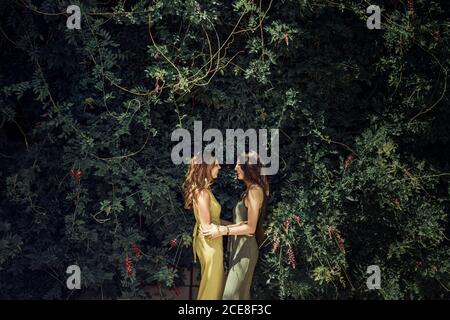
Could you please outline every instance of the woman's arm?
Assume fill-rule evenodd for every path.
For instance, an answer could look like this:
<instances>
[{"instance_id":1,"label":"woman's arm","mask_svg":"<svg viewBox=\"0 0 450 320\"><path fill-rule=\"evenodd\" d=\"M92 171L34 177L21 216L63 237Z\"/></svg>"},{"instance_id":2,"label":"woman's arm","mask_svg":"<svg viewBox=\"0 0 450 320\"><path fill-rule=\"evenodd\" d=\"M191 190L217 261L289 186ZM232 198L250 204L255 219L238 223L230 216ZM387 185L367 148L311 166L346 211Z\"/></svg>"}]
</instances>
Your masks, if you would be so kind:
<instances>
[{"instance_id":1,"label":"woman's arm","mask_svg":"<svg viewBox=\"0 0 450 320\"><path fill-rule=\"evenodd\" d=\"M260 188L253 188L249 190L247 198L248 210L248 223L244 224L236 225L232 227L228 226L213 226L211 229L203 231L203 235L208 238L212 239L220 236L229 235L253 235L255 232L258 219L258 214L263 202L264 197L263 192Z\"/></svg>"},{"instance_id":2,"label":"woman's arm","mask_svg":"<svg viewBox=\"0 0 450 320\"><path fill-rule=\"evenodd\" d=\"M228 226L230 228L235 227L241 225L245 223L247 223L247 221L243 221L239 223L233 224L232 222L225 220L221 219L221 225L224 226Z\"/></svg>"},{"instance_id":3,"label":"woman's arm","mask_svg":"<svg viewBox=\"0 0 450 320\"><path fill-rule=\"evenodd\" d=\"M210 202L210 195L208 191L206 190L202 190L198 192L196 202L198 214L200 222L201 228L203 231L211 229L213 225L211 223Z\"/></svg>"}]
</instances>

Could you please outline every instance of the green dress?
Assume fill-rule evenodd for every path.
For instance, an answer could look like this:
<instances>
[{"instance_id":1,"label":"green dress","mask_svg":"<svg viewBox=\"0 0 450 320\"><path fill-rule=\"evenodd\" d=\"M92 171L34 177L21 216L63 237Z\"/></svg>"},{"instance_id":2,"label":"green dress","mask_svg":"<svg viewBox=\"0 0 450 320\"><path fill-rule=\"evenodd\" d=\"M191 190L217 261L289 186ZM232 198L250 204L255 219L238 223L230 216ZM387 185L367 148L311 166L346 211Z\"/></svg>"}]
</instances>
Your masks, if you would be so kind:
<instances>
[{"instance_id":1,"label":"green dress","mask_svg":"<svg viewBox=\"0 0 450 320\"><path fill-rule=\"evenodd\" d=\"M229 271L226 282L223 295L224 300L250 300L250 290L252 282L253 274L257 261L259 253L258 245L255 236L239 235L237 236L230 236L228 239L228 249L230 253L230 258ZM242 200L237 203L237 204L234 210L233 217L234 222L237 223L248 220L247 215L247 208Z\"/></svg>"}]
</instances>

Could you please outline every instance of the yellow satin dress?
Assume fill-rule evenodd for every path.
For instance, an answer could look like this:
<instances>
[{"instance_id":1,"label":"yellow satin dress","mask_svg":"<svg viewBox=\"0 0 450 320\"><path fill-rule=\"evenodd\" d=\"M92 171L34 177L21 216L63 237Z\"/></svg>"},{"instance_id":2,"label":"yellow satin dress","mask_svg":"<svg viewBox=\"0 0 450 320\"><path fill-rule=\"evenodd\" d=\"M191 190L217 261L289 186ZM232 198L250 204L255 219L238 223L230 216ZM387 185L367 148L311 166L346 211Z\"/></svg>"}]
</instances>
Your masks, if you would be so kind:
<instances>
[{"instance_id":1,"label":"yellow satin dress","mask_svg":"<svg viewBox=\"0 0 450 320\"><path fill-rule=\"evenodd\" d=\"M194 262L196 262L196 256L198 256L201 267L201 279L198 293L197 300L221 300L222 298L225 280L223 261L223 237L218 237L214 239L206 239L203 235L201 225L196 206L194 205L194 211L196 222L193 235L193 248ZM220 219L221 207L217 200L210 190L207 191L210 193L210 205L211 223L218 225L220 225Z\"/></svg>"}]
</instances>

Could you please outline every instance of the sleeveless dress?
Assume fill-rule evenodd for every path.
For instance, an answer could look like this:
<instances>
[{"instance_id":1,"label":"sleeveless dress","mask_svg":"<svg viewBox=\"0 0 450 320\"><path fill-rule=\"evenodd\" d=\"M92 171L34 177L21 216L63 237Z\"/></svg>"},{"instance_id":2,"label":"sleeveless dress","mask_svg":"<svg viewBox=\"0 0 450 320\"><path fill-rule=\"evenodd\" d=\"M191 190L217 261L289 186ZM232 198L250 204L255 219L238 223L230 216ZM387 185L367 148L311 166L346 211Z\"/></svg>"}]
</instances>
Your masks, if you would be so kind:
<instances>
[{"instance_id":1,"label":"sleeveless dress","mask_svg":"<svg viewBox=\"0 0 450 320\"><path fill-rule=\"evenodd\" d=\"M223 296L224 300L250 300L250 291L254 270L258 259L259 253L258 245L255 236L238 235L236 236L229 236L228 241L230 256L230 268L225 285ZM248 220L247 213L247 209L242 199L237 204L233 213L233 219L234 223L237 223Z\"/></svg>"},{"instance_id":2,"label":"sleeveless dress","mask_svg":"<svg viewBox=\"0 0 450 320\"><path fill-rule=\"evenodd\" d=\"M193 248L194 262L196 262L196 258L198 255L201 267L201 279L198 293L197 300L220 300L222 297L224 284L225 280L223 262L223 238L219 237L214 239L206 239L203 235L201 225L196 206L194 204L194 211L196 222L193 234ZM220 225L220 219L221 207L217 200L210 190L208 190L211 200L210 204L211 222L217 225Z\"/></svg>"}]
</instances>

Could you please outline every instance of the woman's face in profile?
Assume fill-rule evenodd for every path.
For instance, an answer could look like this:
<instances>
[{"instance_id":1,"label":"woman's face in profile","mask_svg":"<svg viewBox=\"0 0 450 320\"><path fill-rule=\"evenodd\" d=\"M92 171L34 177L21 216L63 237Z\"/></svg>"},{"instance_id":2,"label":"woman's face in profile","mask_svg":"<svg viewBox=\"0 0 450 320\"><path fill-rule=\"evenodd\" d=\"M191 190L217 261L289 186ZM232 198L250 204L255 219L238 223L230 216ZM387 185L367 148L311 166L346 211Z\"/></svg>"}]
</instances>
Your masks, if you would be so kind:
<instances>
[{"instance_id":1,"label":"woman's face in profile","mask_svg":"<svg viewBox=\"0 0 450 320\"><path fill-rule=\"evenodd\" d=\"M219 173L221 167L217 160L215 160L214 165L211 169L211 177L214 179L216 179Z\"/></svg>"},{"instance_id":2,"label":"woman's face in profile","mask_svg":"<svg viewBox=\"0 0 450 320\"><path fill-rule=\"evenodd\" d=\"M235 171L238 179L241 180L245 179L244 178L244 173L239 163L240 162L238 162L235 167Z\"/></svg>"}]
</instances>

